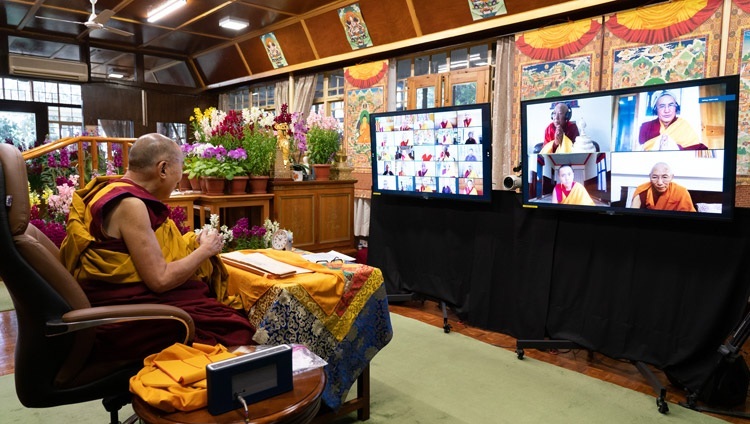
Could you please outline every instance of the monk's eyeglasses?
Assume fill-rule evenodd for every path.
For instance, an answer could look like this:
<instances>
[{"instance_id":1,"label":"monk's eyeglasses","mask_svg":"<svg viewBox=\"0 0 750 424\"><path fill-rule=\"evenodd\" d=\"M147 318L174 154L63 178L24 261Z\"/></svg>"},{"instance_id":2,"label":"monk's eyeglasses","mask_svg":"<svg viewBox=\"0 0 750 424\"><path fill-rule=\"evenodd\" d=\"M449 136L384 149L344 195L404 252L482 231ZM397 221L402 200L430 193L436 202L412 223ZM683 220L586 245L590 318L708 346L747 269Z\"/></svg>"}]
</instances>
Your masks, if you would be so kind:
<instances>
[{"instance_id":1,"label":"monk's eyeglasses","mask_svg":"<svg viewBox=\"0 0 750 424\"><path fill-rule=\"evenodd\" d=\"M657 109L659 110L663 110L668 108L671 109L676 109L677 104L673 102L670 103L657 105Z\"/></svg>"},{"instance_id":2,"label":"monk's eyeglasses","mask_svg":"<svg viewBox=\"0 0 750 424\"><path fill-rule=\"evenodd\" d=\"M650 177L651 181L656 182L660 181L659 180L667 182L671 181L672 177L672 175L666 174L662 175L651 175Z\"/></svg>"}]
</instances>

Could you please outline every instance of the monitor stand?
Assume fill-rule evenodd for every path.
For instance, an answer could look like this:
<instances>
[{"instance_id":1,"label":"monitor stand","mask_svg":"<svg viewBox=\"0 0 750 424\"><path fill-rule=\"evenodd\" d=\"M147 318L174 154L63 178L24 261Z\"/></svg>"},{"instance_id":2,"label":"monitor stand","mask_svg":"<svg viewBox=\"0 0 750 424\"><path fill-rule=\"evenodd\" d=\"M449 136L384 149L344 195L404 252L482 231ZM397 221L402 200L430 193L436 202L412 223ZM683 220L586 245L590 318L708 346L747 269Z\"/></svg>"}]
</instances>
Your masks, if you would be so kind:
<instances>
[{"instance_id":1,"label":"monitor stand","mask_svg":"<svg viewBox=\"0 0 750 424\"><path fill-rule=\"evenodd\" d=\"M567 340L556 340L552 339L540 340L519 340L517 342L516 353L519 360L524 359L524 349L527 348L540 350L561 349L586 349L588 352L588 359L592 361L594 352L583 347L574 342ZM631 361L652 387L658 395L656 402L659 412L665 414L670 410L666 401L666 389L659 381L646 364L640 361Z\"/></svg>"}]
</instances>

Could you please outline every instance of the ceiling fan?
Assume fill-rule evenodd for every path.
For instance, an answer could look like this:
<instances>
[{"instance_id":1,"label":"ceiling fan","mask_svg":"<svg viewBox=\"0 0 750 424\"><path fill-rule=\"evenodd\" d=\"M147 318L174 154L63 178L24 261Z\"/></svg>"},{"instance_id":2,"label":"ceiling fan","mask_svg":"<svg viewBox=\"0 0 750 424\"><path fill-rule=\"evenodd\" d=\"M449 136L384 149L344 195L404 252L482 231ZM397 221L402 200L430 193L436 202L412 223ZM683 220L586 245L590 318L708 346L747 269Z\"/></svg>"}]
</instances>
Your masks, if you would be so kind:
<instances>
[{"instance_id":1,"label":"ceiling fan","mask_svg":"<svg viewBox=\"0 0 750 424\"><path fill-rule=\"evenodd\" d=\"M84 22L67 20L40 16L35 16L35 18L64 22L79 24L86 26L90 30L105 30L123 36L133 36L134 34L130 32L111 27L105 26L115 12L109 9L104 10L100 13L96 15L95 6L98 0L90 0L92 7L92 12L88 20Z\"/></svg>"}]
</instances>

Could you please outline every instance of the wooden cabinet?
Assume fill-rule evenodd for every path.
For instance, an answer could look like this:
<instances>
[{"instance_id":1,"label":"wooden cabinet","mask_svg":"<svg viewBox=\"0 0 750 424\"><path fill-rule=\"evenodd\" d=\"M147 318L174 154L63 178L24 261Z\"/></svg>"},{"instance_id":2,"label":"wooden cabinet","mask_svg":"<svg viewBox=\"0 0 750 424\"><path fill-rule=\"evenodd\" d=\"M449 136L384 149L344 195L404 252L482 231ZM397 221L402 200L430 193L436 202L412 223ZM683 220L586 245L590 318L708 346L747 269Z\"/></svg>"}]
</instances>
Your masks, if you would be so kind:
<instances>
[{"instance_id":1,"label":"wooden cabinet","mask_svg":"<svg viewBox=\"0 0 750 424\"><path fill-rule=\"evenodd\" d=\"M354 185L357 180L336 181L327 180L323 181L271 181L269 187L274 196L272 210L273 219L279 222L281 227L294 232L294 247L314 252L334 250L349 254L355 251L353 230L354 210Z\"/></svg>"}]
</instances>

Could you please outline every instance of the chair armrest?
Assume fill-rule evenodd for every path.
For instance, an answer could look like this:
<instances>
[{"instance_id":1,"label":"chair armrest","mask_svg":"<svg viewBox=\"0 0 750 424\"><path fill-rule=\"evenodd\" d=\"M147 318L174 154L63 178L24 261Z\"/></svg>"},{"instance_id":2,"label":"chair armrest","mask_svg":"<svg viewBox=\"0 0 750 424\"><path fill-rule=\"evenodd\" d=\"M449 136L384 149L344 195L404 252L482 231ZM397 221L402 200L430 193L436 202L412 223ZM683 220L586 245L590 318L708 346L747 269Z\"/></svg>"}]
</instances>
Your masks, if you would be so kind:
<instances>
[{"instance_id":1,"label":"chair armrest","mask_svg":"<svg viewBox=\"0 0 750 424\"><path fill-rule=\"evenodd\" d=\"M184 325L186 331L185 344L192 342L195 332L194 322L191 316L182 309L174 306L159 304L132 304L128 305L115 305L78 309L68 312L58 319L48 321L46 327L46 336L54 336L106 324L143 320L154 320L169 319L178 321Z\"/></svg>"}]
</instances>

